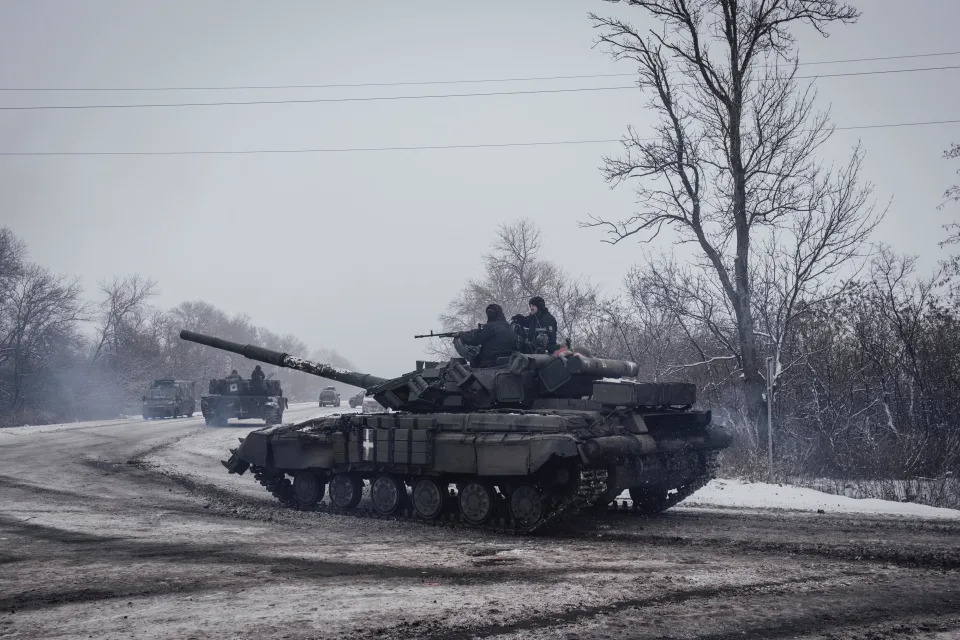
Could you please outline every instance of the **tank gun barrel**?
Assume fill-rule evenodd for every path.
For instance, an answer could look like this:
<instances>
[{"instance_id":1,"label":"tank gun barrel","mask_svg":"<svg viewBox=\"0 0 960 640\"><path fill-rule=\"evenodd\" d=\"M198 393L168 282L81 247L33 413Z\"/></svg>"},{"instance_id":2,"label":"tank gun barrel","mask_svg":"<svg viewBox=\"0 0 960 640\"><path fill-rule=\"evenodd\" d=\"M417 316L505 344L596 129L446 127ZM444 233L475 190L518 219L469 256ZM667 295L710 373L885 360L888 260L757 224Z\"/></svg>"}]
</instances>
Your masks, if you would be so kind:
<instances>
[{"instance_id":1,"label":"tank gun barrel","mask_svg":"<svg viewBox=\"0 0 960 640\"><path fill-rule=\"evenodd\" d=\"M219 338L182 329L179 335L181 339L241 355L249 359L281 367L294 369L306 373L368 390L388 380L377 376L345 370L326 364L318 363L299 357L250 344L244 345Z\"/></svg>"}]
</instances>

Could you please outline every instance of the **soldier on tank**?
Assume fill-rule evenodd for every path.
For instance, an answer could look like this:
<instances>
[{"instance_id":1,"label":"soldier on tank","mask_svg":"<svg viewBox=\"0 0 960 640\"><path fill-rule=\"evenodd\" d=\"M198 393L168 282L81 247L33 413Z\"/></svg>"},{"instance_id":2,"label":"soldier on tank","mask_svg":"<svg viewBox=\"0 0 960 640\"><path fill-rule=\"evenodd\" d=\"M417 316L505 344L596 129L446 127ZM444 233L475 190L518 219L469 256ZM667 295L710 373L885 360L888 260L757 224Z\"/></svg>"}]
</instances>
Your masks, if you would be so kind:
<instances>
[{"instance_id":1,"label":"soldier on tank","mask_svg":"<svg viewBox=\"0 0 960 640\"><path fill-rule=\"evenodd\" d=\"M547 308L543 298L539 296L529 298L529 314L525 316L518 314L512 317L511 321L518 327L522 328L526 341L536 351L544 351L548 353L555 353L561 348L557 341L557 322Z\"/></svg>"},{"instance_id":2,"label":"soldier on tank","mask_svg":"<svg viewBox=\"0 0 960 640\"><path fill-rule=\"evenodd\" d=\"M260 365L256 365L250 376L251 380L251 387L256 390L263 390L265 377Z\"/></svg>"},{"instance_id":3,"label":"soldier on tank","mask_svg":"<svg viewBox=\"0 0 960 640\"><path fill-rule=\"evenodd\" d=\"M233 369L230 374L226 378L226 379L234 382L243 380L241 376L236 369Z\"/></svg>"},{"instance_id":4,"label":"soldier on tank","mask_svg":"<svg viewBox=\"0 0 960 640\"><path fill-rule=\"evenodd\" d=\"M491 303L486 308L487 323L480 328L462 334L455 340L465 345L479 347L477 354L470 362L471 366L480 368L496 366L498 358L510 356L516 349L516 339L514 331L507 321L500 305Z\"/></svg>"}]
</instances>

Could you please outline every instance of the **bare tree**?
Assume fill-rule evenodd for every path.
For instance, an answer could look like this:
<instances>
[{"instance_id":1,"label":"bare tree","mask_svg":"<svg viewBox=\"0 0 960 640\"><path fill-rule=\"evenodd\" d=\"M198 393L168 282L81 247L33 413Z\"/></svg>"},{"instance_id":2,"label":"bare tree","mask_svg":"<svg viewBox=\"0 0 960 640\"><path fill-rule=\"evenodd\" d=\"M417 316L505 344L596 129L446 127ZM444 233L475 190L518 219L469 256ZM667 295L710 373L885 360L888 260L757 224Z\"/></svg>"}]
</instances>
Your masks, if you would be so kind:
<instances>
[{"instance_id":1,"label":"bare tree","mask_svg":"<svg viewBox=\"0 0 960 640\"><path fill-rule=\"evenodd\" d=\"M484 276L479 279L471 279L440 316L441 323L449 331L468 330L476 327L477 323L485 321L485 307L491 303L501 304L508 318L515 313L526 313L529 297L542 296L558 322L558 332L564 337L577 341L583 337L583 324L599 304L599 288L587 281L572 277L550 261L542 257L542 233L532 221L524 218L499 227L490 253L484 256Z\"/></svg>"},{"instance_id":2,"label":"bare tree","mask_svg":"<svg viewBox=\"0 0 960 640\"><path fill-rule=\"evenodd\" d=\"M440 316L442 324L451 330L468 330L485 320L484 308L491 303L500 304L508 316L524 311L529 296L543 295L543 291L555 284L560 275L559 270L551 263L541 258L542 234L530 219L521 219L512 223L499 225L490 253L484 256L484 277L480 279L471 279L448 307L448 311Z\"/></svg>"},{"instance_id":3,"label":"bare tree","mask_svg":"<svg viewBox=\"0 0 960 640\"><path fill-rule=\"evenodd\" d=\"M941 245L953 244L960 243L960 223L948 223L945 227L948 233L947 239L942 242ZM948 202L960 202L960 184L952 186L946 190L944 194L945 202L941 204L939 208L943 208ZM960 144L954 143L949 149L944 152L944 157L948 159L955 159L960 158ZM960 169L957 173L960 174Z\"/></svg>"},{"instance_id":4,"label":"bare tree","mask_svg":"<svg viewBox=\"0 0 960 640\"><path fill-rule=\"evenodd\" d=\"M22 271L26 253L25 244L6 227L0 229L0 287L4 281L17 275Z\"/></svg>"},{"instance_id":5,"label":"bare tree","mask_svg":"<svg viewBox=\"0 0 960 640\"><path fill-rule=\"evenodd\" d=\"M0 320L0 371L6 374L0 382L0 393L8 410L19 410L24 404L27 380L49 365L58 349L62 347L64 341L74 341L79 322L83 320L85 307L81 299L81 288L77 281L58 276L37 265L23 265L19 276L14 278Z\"/></svg>"},{"instance_id":6,"label":"bare tree","mask_svg":"<svg viewBox=\"0 0 960 640\"><path fill-rule=\"evenodd\" d=\"M636 62L639 86L651 92L649 107L661 117L653 139L644 139L632 127L623 138L624 156L604 158L603 175L612 184L635 181L639 208L632 216L616 222L595 217L586 225L607 228L613 243L635 236L648 240L667 227L675 231L678 242L692 244L702 258L695 266L708 280L691 279L691 287L719 289L731 315L734 334L730 345L742 375L742 386L749 418L762 425L764 387L753 297L755 241L762 230L769 234L814 211L814 221L830 219L825 210L836 203L861 202L868 192L855 182L860 157L856 152L842 174L854 180L837 179L819 165L816 153L832 132L827 115L814 112L814 91L797 85L797 59L791 27L808 24L824 35L831 22L852 23L859 17L855 8L835 0L625 0L664 26L662 31L641 32L624 20L591 15L601 43L615 59ZM844 218L855 218L860 211L855 206ZM847 227L852 244L858 234Z\"/></svg>"},{"instance_id":7,"label":"bare tree","mask_svg":"<svg viewBox=\"0 0 960 640\"><path fill-rule=\"evenodd\" d=\"M98 340L91 357L91 362L96 362L107 347L117 347L121 335L127 325L142 327L146 320L146 302L156 295L156 282L136 274L122 278L117 278L100 286L105 299L100 304L100 325L97 332Z\"/></svg>"}]
</instances>

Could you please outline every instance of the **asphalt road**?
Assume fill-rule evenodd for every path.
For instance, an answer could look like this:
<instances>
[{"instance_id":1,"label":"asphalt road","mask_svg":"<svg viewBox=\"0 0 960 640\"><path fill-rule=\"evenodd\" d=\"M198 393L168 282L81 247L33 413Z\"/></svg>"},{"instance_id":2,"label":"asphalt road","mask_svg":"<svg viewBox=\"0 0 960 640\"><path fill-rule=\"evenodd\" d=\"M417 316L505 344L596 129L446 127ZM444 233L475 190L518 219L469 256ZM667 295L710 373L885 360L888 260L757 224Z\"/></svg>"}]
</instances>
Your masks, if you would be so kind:
<instances>
[{"instance_id":1,"label":"asphalt road","mask_svg":"<svg viewBox=\"0 0 960 640\"><path fill-rule=\"evenodd\" d=\"M960 523L897 518L678 508L654 519L601 513L536 537L506 537L466 530L285 511L248 477L228 476L217 459L256 422L221 428L204 426L199 418L147 421L138 419L0 431L0 637L37 638L604 638L817 639L960 638ZM335 410L293 405L284 418L293 421Z\"/></svg>"}]
</instances>

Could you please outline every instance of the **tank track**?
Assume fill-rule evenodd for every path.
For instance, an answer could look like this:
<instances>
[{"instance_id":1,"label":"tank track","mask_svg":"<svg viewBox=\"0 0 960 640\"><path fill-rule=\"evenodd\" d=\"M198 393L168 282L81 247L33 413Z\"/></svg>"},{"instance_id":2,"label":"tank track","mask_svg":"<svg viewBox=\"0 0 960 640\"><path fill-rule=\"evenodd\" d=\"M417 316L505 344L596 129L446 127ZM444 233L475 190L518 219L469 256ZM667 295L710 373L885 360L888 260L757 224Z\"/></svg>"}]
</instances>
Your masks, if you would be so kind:
<instances>
[{"instance_id":1,"label":"tank track","mask_svg":"<svg viewBox=\"0 0 960 640\"><path fill-rule=\"evenodd\" d=\"M339 508L322 501L310 507L301 506L295 501L292 482L285 474L273 473L263 467L251 466L254 478L272 494L285 507L299 510L362 518L411 522L439 526L453 526L510 535L528 535L573 516L582 509L595 503L606 489L607 473L605 469L581 469L578 490L566 498L537 522L525 527L518 526L515 522L501 517L479 525L466 522L457 511L449 511L442 516L434 519L427 519L417 516L409 505L400 515L385 516L362 504L352 509Z\"/></svg>"},{"instance_id":2,"label":"tank track","mask_svg":"<svg viewBox=\"0 0 960 640\"><path fill-rule=\"evenodd\" d=\"M668 495L662 504L654 511L647 510L633 504L633 499L615 499L606 507L607 511L642 516L654 515L672 507L702 488L714 478L719 467L719 451L710 451L704 453L704 465L702 473L698 474L689 482L676 488L675 492Z\"/></svg>"}]
</instances>

